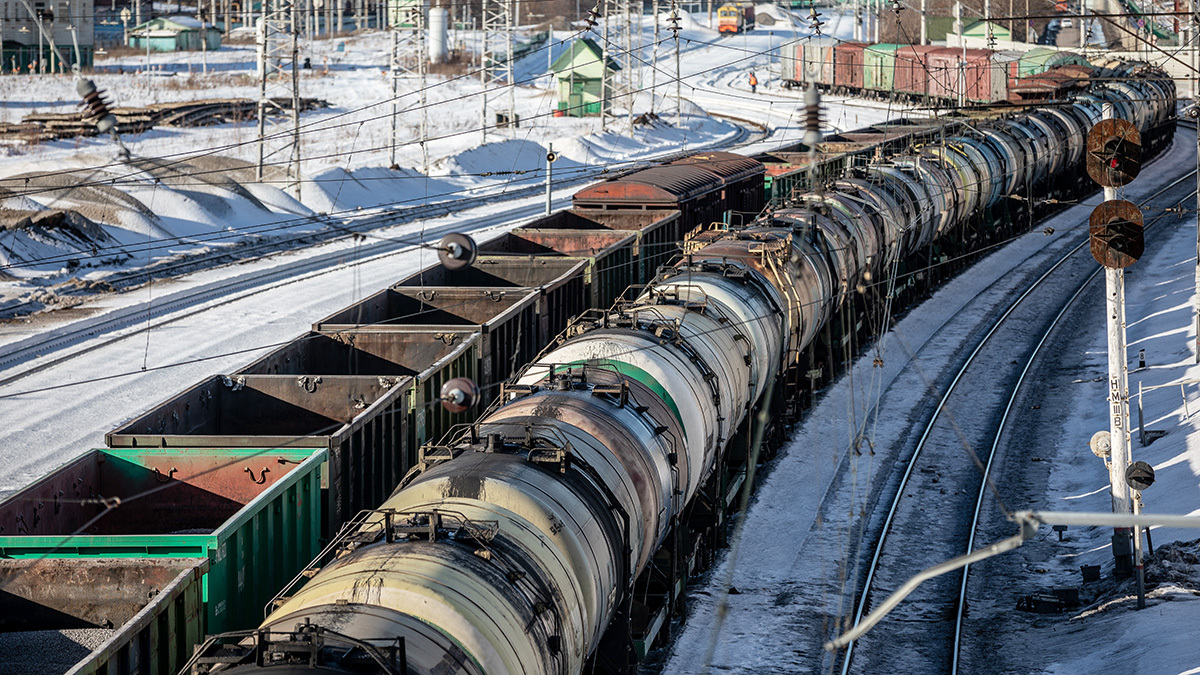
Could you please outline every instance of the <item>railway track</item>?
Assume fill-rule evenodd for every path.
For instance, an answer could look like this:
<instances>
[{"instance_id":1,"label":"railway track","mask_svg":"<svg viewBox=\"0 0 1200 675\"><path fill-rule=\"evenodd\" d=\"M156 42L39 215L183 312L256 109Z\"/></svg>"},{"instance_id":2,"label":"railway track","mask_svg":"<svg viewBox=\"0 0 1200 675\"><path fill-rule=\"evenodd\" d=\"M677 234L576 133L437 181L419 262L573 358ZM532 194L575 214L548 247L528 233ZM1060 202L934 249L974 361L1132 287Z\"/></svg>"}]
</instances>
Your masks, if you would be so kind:
<instances>
[{"instance_id":1,"label":"railway track","mask_svg":"<svg viewBox=\"0 0 1200 675\"><path fill-rule=\"evenodd\" d=\"M1011 422L1014 404L1043 346L1076 300L1098 275L1100 269L1089 255L1086 238L1029 285L987 331L946 386L906 463L876 542L854 613L855 625L868 613L877 592L880 600L919 569L974 549L982 508L1002 439ZM959 673L959 654L966 619L969 566L957 577L949 574L927 582L861 640L848 646L839 672L897 672L915 665L934 672ZM1142 201L1145 206L1196 176L1194 169ZM1040 287L1064 300L1054 309L1034 294ZM1011 359L1014 344L1031 346L1021 361ZM987 400L998 404L981 408L979 392L989 391ZM969 508L973 515L965 528L958 516ZM1165 212L1147 222L1147 229L1169 214ZM1173 205L1196 196L1194 190ZM977 448L986 448L984 455L976 455ZM968 456L972 465L962 465Z\"/></svg>"},{"instance_id":2,"label":"railway track","mask_svg":"<svg viewBox=\"0 0 1200 675\"><path fill-rule=\"evenodd\" d=\"M233 278L206 283L145 302L141 302L55 328L0 347L0 374L43 358L33 366L0 377L0 387L141 331L165 325L195 312L328 272L343 264L348 252L340 247L315 255L283 263ZM420 220L450 215L459 209L541 196L545 186L532 185L507 192L388 212L348 222L326 217L327 230L283 239L274 239L155 268L152 279L172 278L188 272L205 270L320 244L331 245L367 236L356 255L359 263L417 249L429 241L436 241L452 231L476 231L541 214L545 206L540 202L497 214L486 215L426 230L420 235L370 238L373 232ZM131 290L152 281L148 271L136 271L107 280L119 290ZM757 132L743 128L733 147L756 142L770 132L765 126L745 120L737 121L758 126ZM105 334L122 331L120 335L50 359L44 357ZM587 183L609 172L599 169L557 184L561 188ZM704 150L719 149L715 146L677 152L640 165L668 161Z\"/></svg>"}]
</instances>

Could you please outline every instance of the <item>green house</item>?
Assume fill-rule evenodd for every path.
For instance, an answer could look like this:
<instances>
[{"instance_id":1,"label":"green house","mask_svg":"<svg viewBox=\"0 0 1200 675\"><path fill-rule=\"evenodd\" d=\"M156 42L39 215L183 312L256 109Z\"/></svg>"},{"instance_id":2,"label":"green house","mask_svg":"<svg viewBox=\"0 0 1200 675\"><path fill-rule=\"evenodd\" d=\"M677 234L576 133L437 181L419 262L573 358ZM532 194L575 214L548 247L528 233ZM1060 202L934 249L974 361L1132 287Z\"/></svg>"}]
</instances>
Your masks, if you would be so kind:
<instances>
[{"instance_id":1,"label":"green house","mask_svg":"<svg viewBox=\"0 0 1200 675\"><path fill-rule=\"evenodd\" d=\"M620 70L620 66L609 58L606 64L602 62L602 51L598 45L589 38L576 39L567 51L562 54L552 63L551 68L557 79L559 96L558 109L571 116L599 115L601 113L603 82L608 77L608 86L612 87L612 74ZM609 102L613 96L609 91Z\"/></svg>"},{"instance_id":2,"label":"green house","mask_svg":"<svg viewBox=\"0 0 1200 675\"><path fill-rule=\"evenodd\" d=\"M154 19L130 28L128 34L128 46L143 50L149 46L149 50L158 52L216 50L221 47L221 31L211 24L202 24L193 17L181 16Z\"/></svg>"},{"instance_id":3,"label":"green house","mask_svg":"<svg viewBox=\"0 0 1200 675\"><path fill-rule=\"evenodd\" d=\"M985 39L988 37L988 23L981 20L977 20L973 22L968 23L964 29L964 36ZM995 22L990 22L992 36L998 41L1011 41L1012 37L1011 33L1007 27Z\"/></svg>"}]
</instances>

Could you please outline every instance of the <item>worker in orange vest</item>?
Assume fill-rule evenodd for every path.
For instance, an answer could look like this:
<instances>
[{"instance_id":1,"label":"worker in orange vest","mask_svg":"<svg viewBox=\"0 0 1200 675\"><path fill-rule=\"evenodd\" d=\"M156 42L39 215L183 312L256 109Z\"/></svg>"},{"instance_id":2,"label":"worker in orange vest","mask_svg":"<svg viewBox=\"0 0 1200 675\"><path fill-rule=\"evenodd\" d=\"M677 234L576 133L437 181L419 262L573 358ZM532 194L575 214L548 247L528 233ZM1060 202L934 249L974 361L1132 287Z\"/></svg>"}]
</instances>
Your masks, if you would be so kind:
<instances>
[{"instance_id":1,"label":"worker in orange vest","mask_svg":"<svg viewBox=\"0 0 1200 675\"><path fill-rule=\"evenodd\" d=\"M749 74L749 83L752 93L756 93L756 88L758 84L758 79L752 71Z\"/></svg>"}]
</instances>

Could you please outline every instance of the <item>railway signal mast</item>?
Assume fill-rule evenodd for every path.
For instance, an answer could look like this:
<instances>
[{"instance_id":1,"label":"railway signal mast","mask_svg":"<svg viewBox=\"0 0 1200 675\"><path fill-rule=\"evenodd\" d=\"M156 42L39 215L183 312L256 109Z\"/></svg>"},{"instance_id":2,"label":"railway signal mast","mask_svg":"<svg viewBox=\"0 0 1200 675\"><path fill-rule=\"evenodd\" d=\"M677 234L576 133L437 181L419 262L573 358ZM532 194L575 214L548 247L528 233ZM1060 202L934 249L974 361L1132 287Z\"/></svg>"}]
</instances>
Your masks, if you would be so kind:
<instances>
[{"instance_id":1,"label":"railway signal mast","mask_svg":"<svg viewBox=\"0 0 1200 675\"><path fill-rule=\"evenodd\" d=\"M299 14L296 0L264 0L262 19L258 29L260 96L258 103L258 161L256 171L256 181L263 182L267 165L276 165L283 176L281 187L299 200L301 194L299 125L298 46ZM276 122L287 112L285 123ZM286 110L283 102L290 103L290 111Z\"/></svg>"},{"instance_id":2,"label":"railway signal mast","mask_svg":"<svg viewBox=\"0 0 1200 675\"><path fill-rule=\"evenodd\" d=\"M483 88L481 95L481 142L486 142L488 129L487 106L489 90L503 83L508 86L510 97L510 124L514 115L513 64L513 47L512 42L513 20L512 3L508 0L483 0L482 9L482 28L483 38L480 75Z\"/></svg>"},{"instance_id":3,"label":"railway signal mast","mask_svg":"<svg viewBox=\"0 0 1200 675\"><path fill-rule=\"evenodd\" d=\"M1087 170L1093 180L1103 186L1105 201L1094 210L1090 218L1090 248L1095 259L1105 267L1109 378L1109 413L1111 453L1109 467L1113 514L1125 515L1131 513L1131 496L1125 473L1130 464L1130 448L1124 278L1123 269L1137 261L1144 251L1143 220L1140 209L1130 202L1117 199L1116 188L1130 183L1139 174L1141 149L1140 135L1136 127L1126 120L1114 119L1112 103L1103 103L1103 120L1090 129L1087 140ZM1128 528L1117 527L1112 542L1117 574L1127 577L1134 572Z\"/></svg>"},{"instance_id":4,"label":"railway signal mast","mask_svg":"<svg viewBox=\"0 0 1200 675\"><path fill-rule=\"evenodd\" d=\"M427 96L427 85L428 57L424 0L391 0L388 4L388 16L393 38L391 57L391 123L389 143L389 162L393 169L398 168L397 148L399 144L398 119L401 112L400 97L400 78L415 78L419 98L417 104L420 110L419 142L421 147L423 172L429 174Z\"/></svg>"}]
</instances>

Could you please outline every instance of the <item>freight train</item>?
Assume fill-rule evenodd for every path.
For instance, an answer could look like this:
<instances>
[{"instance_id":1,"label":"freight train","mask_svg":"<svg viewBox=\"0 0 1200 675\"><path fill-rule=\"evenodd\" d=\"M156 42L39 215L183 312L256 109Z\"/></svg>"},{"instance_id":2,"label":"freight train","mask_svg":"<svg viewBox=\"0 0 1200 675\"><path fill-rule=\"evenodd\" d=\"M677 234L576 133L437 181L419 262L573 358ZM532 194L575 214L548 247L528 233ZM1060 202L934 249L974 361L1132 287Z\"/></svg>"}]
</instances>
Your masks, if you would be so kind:
<instances>
[{"instance_id":1,"label":"freight train","mask_svg":"<svg viewBox=\"0 0 1200 675\"><path fill-rule=\"evenodd\" d=\"M1171 141L1174 89L1160 71L1119 63L1101 73L1112 85L1024 115L884 124L828 137L816 148L782 148L757 159L709 152L621 175L577 192L574 205L481 245L472 266L434 265L316 323L309 332L240 369L205 379L106 436L111 449L63 467L0 504L0 548L6 593L56 586L46 575L114 567L176 571L195 565L187 591L150 580L133 619L101 609L82 620L119 627L82 672L179 673L201 635L221 632L196 651L188 672L319 669L328 672L630 672L684 609L686 581L708 565L725 540L727 517L757 460L754 429L776 442L807 398L885 324L881 308L914 300L975 253L1027 227L1046 201L1073 199L1091 188L1081 167L1085 132L1107 101L1140 128L1147 158ZM78 610L78 601L49 591L51 613L59 618ZM462 411L470 398L497 401L482 414ZM80 496L77 506L62 506L64 495Z\"/></svg>"},{"instance_id":2,"label":"freight train","mask_svg":"<svg viewBox=\"0 0 1200 675\"><path fill-rule=\"evenodd\" d=\"M1067 104L1004 119L978 121L972 130L874 160L791 198L789 206L742 226L731 226L731 213L762 204L762 167L751 160L698 156L691 163L639 171L584 189L574 197L577 209L626 212L674 206L690 229L679 258L627 298L577 317L540 355L501 385L499 398L476 421L423 448L417 463L385 503L354 521L272 606L260 629L211 639L190 663L191 672L269 673L541 673L630 672L667 617L682 610L681 585L722 544L724 517L754 458L753 429L779 417L785 401L796 396L809 353L836 316L861 311L862 298L892 280L900 260L921 260L931 245L957 238L965 226L1013 195L1030 195L1060 174L1081 174L1086 134L1107 101L1140 129L1148 157L1165 147L1173 135L1174 87L1165 74L1142 65L1122 65L1103 74L1122 83L1095 89ZM444 392L455 406L476 395L469 383L452 381Z\"/></svg>"},{"instance_id":3,"label":"freight train","mask_svg":"<svg viewBox=\"0 0 1200 675\"><path fill-rule=\"evenodd\" d=\"M785 87L804 87L811 83L826 90L844 94L936 103L957 103L961 92L966 102L976 105L1027 102L1058 98L1069 92L1086 89L1097 68L1079 54L1042 47L1023 52L886 43L874 44L840 41L832 38L812 37L785 46L781 58L781 78ZM1122 64L1113 62L1107 70L1120 69Z\"/></svg>"}]
</instances>

